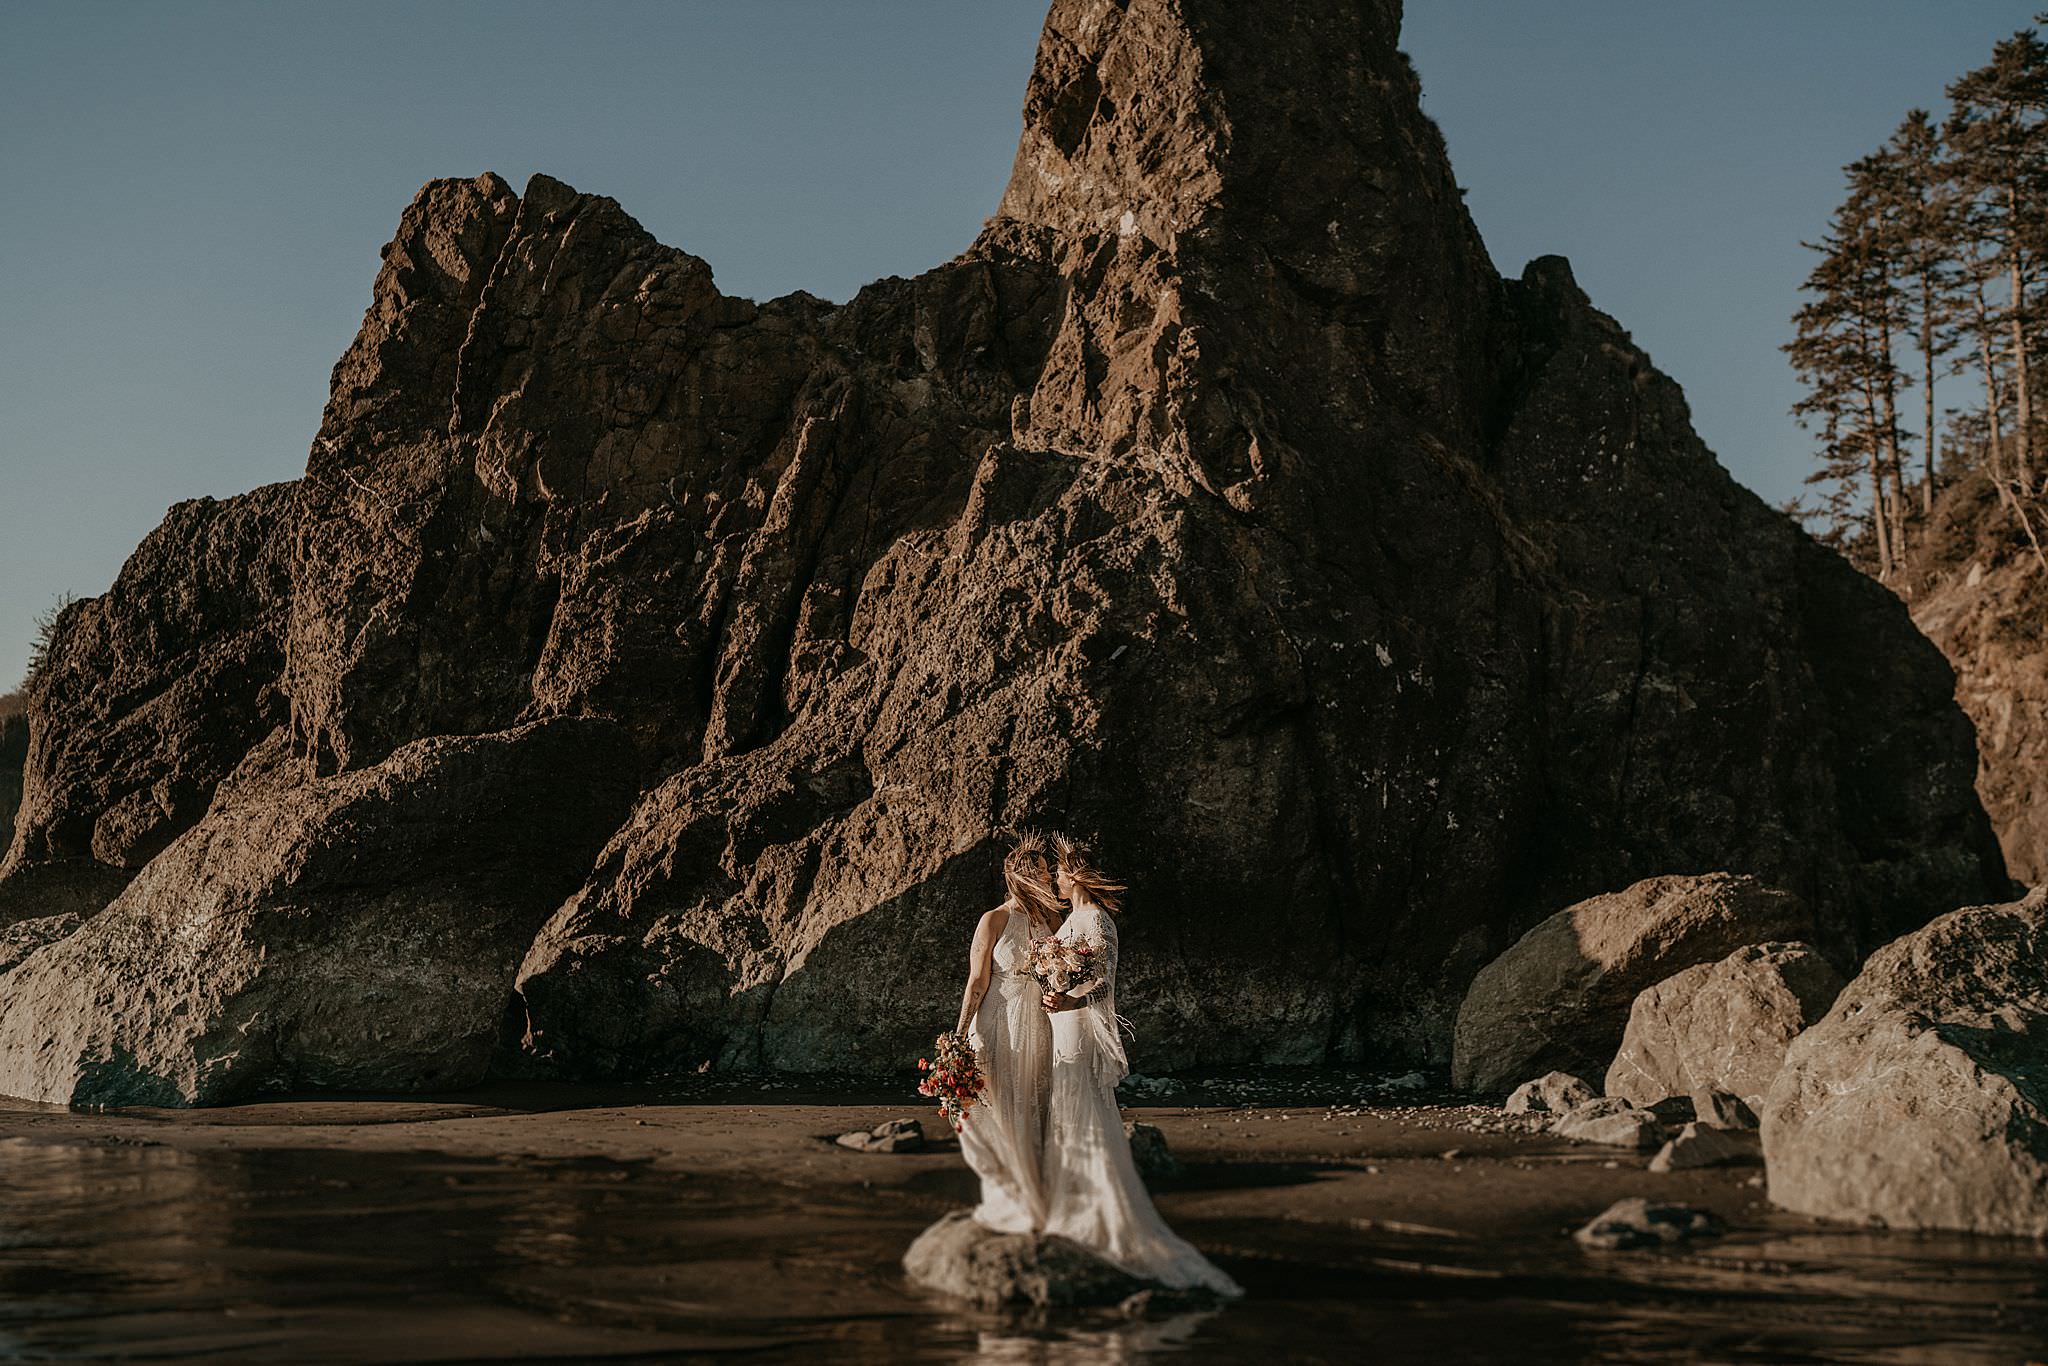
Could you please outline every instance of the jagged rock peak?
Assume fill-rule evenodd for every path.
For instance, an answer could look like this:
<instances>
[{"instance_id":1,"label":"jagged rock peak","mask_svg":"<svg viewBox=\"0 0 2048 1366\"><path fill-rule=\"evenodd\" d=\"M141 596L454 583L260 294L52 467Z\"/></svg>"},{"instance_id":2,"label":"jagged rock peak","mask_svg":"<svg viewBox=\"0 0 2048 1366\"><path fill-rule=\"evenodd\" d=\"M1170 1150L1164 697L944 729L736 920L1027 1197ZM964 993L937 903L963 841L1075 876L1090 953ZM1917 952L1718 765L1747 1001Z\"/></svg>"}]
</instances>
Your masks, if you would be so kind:
<instances>
[{"instance_id":1,"label":"jagged rock peak","mask_svg":"<svg viewBox=\"0 0 2048 1366\"><path fill-rule=\"evenodd\" d=\"M1412 98L1413 73L1396 49L1401 13L1397 0L1316 0L1284 6L1249 6L1229 0L1057 0L1048 16L1026 95L1022 138L1000 212L1004 217L1061 229L1132 233L1168 243L1234 189L1248 193L1282 161L1304 190L1267 207L1283 213L1314 216L1316 168L1295 154L1303 146L1329 146L1384 119L1387 104Z\"/></svg>"}]
</instances>

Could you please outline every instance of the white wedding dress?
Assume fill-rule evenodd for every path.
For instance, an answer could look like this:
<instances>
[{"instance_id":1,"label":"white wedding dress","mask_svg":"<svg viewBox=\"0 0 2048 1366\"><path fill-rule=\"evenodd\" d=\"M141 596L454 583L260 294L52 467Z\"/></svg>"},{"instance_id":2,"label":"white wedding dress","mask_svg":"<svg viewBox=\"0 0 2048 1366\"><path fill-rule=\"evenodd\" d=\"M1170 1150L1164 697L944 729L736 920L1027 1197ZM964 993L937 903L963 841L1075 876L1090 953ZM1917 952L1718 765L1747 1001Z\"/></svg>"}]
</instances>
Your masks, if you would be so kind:
<instances>
[{"instance_id":1,"label":"white wedding dress","mask_svg":"<svg viewBox=\"0 0 2048 1366\"><path fill-rule=\"evenodd\" d=\"M1113 919L1092 903L1082 901L1058 931L1061 938L1095 944L1096 975L1068 992L1087 1003L1052 1015L1053 1052L1050 1123L1046 1151L1047 1232L1069 1237L1134 1275L1176 1288L1204 1287L1227 1297L1244 1293L1234 1280L1166 1226L1139 1177L1114 1092L1128 1070L1115 1009L1117 934Z\"/></svg>"},{"instance_id":2,"label":"white wedding dress","mask_svg":"<svg viewBox=\"0 0 2048 1366\"><path fill-rule=\"evenodd\" d=\"M972 1215L982 1225L998 1232L1032 1232L1043 1228L1047 1212L1043 1173L1052 1031L1040 998L1042 989L1029 969L1030 917L1012 906L1005 927L992 950L991 981L969 1025L968 1035L987 1080L983 1094L963 1115L958 1136L963 1157L980 1179L982 1199Z\"/></svg>"}]
</instances>

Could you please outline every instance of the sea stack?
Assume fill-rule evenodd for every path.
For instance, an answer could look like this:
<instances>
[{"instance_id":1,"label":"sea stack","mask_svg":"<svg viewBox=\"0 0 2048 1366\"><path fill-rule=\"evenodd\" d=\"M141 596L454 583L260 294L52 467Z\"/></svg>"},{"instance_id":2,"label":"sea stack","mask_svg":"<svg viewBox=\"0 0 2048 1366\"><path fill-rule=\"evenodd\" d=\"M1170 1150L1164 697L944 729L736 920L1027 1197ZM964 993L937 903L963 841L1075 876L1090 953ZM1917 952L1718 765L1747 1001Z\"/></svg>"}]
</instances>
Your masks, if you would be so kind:
<instances>
[{"instance_id":1,"label":"sea stack","mask_svg":"<svg viewBox=\"0 0 2048 1366\"><path fill-rule=\"evenodd\" d=\"M995 898L1005 833L1031 823L1087 830L1132 889L1123 932L1134 1067L1448 1056L1454 1011L1476 971L1552 912L1649 877L1729 870L1789 891L1814 911L1816 942L1855 957L1951 908L2008 895L1949 668L1895 599L1734 482L1692 431L1683 394L1550 256L1504 279L1486 254L1404 54L1394 0L1315 0L1274 8L1217 0L1058 0L1046 23L1011 181L981 236L955 260L834 304L800 294L759 304L720 293L707 262L655 241L617 203L546 178L436 180L404 212L299 481L170 514L110 592L67 611L35 691L22 803L0 891L38 879L101 903L191 842L248 841L253 809L285 811L327 868L386 878L405 828L406 782L480 795L527 888L560 898L538 916L481 866L507 932L539 931L498 994L464 990L463 1039L497 1028L529 1069L618 1078L689 1067L901 1068L954 1008L963 935ZM214 1049L253 993L290 987L248 952L222 952L165 975L150 1011L73 1027L126 992L128 928L218 924L207 878L156 876L145 911L90 917L13 968L39 984L0 1003L6 1047L92 1053L6 1074L41 1101L73 1100L71 1078L116 1075L137 1094L200 1100L159 1035L165 1018ZM420 1059L361 1030L360 1055L319 1064L355 1086L420 1084ZM605 745L563 760L562 814L532 771L571 720ZM294 903L260 868L243 880L248 927ZM394 991L402 961L363 955L364 999ZM245 1059L235 1094L296 1081Z\"/></svg>"}]
</instances>

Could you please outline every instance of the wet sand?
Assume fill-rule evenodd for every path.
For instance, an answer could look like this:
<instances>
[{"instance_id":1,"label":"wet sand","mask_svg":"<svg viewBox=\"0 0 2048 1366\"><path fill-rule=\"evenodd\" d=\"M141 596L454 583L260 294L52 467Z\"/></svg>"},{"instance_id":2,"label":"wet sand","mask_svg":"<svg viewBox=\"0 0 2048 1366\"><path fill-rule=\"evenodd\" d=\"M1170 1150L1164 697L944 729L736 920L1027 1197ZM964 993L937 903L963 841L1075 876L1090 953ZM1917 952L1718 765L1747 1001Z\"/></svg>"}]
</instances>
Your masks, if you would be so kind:
<instances>
[{"instance_id":1,"label":"wet sand","mask_svg":"<svg viewBox=\"0 0 2048 1366\"><path fill-rule=\"evenodd\" d=\"M1441 1104L1362 1104L1340 1086L1202 1086L1125 1113L1161 1127L1187 1172L1156 1191L1166 1217L1248 1287L1247 1301L1217 1311L1129 1321L1111 1313L1044 1320L978 1313L919 1294L903 1281L897 1259L920 1228L974 1197L974 1183L950 1142L920 1154L863 1154L831 1145L831 1135L910 1115L942 1135L943 1123L889 1088L711 1083L628 1090L520 1084L435 1099L300 1099L198 1112L0 1108L0 1359L293 1361L672 1360L740 1352L755 1360L1081 1362L1172 1355L1188 1361L1812 1361L2016 1363L2048 1355L2048 1251L2028 1242L1882 1233L1824 1225L1770 1209L1756 1168L1652 1175L1642 1157L1496 1128L1499 1112ZM1589 1254L1568 1232L1630 1194L1705 1206L1728 1222L1730 1234L1681 1251Z\"/></svg>"}]
</instances>

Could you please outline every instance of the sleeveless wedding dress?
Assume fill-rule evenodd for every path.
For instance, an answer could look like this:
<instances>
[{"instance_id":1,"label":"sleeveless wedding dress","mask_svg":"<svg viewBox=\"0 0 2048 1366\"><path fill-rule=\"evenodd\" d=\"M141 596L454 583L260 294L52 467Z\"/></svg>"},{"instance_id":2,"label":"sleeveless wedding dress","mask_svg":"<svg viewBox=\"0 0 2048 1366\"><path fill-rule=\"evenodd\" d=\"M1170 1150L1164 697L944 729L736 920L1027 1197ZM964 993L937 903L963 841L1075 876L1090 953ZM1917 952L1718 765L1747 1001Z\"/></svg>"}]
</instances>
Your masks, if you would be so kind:
<instances>
[{"instance_id":1,"label":"sleeveless wedding dress","mask_svg":"<svg viewBox=\"0 0 2048 1366\"><path fill-rule=\"evenodd\" d=\"M1030 916L1014 907L992 953L991 981L967 1031L988 1082L980 1099L962 1116L959 1138L963 1158L981 1180L981 1201L972 1214L977 1222L998 1232L1032 1232L1043 1228L1047 1212L1043 1167L1052 1031L1040 999L1042 988L1029 969Z\"/></svg>"},{"instance_id":2,"label":"sleeveless wedding dress","mask_svg":"<svg viewBox=\"0 0 2048 1366\"><path fill-rule=\"evenodd\" d=\"M1235 1281L1167 1227L1139 1178L1114 1092L1128 1070L1114 998L1118 935L1112 918L1093 903L1080 902L1058 932L1062 938L1095 944L1096 975L1067 994L1086 1000L1084 1006L1052 1014L1053 1053L1050 1122L1046 1148L1047 1232L1073 1239L1131 1274L1175 1288L1203 1287L1231 1298L1244 1293Z\"/></svg>"}]
</instances>

